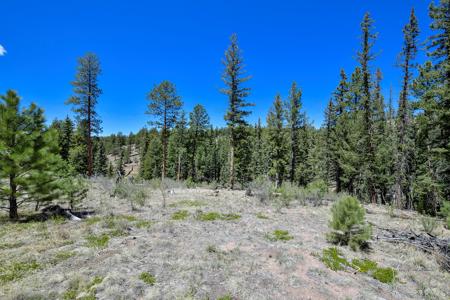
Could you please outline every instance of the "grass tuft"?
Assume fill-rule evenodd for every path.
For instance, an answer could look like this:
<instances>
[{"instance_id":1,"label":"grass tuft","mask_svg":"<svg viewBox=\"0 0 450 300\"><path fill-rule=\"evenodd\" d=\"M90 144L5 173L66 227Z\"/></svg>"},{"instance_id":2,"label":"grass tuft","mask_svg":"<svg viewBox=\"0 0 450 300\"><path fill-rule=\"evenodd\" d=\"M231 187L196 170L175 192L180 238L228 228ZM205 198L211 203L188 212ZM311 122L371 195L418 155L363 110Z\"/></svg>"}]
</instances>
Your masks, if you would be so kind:
<instances>
[{"instance_id":1,"label":"grass tuft","mask_svg":"<svg viewBox=\"0 0 450 300\"><path fill-rule=\"evenodd\" d=\"M256 216L257 218L262 219L269 219L269 217L260 212L261 213L257 213Z\"/></svg>"},{"instance_id":2,"label":"grass tuft","mask_svg":"<svg viewBox=\"0 0 450 300\"><path fill-rule=\"evenodd\" d=\"M290 234L289 236L289 232L285 230L280 230L276 229L278 230L274 230L272 234L267 235L267 238L271 241L287 241L293 239L293 238Z\"/></svg>"},{"instance_id":3,"label":"grass tuft","mask_svg":"<svg viewBox=\"0 0 450 300\"><path fill-rule=\"evenodd\" d=\"M105 234L100 234L102 235L90 235L86 237L87 242L86 246L92 248L96 248L101 249L99 248L104 248L108 245L109 241L109 236Z\"/></svg>"},{"instance_id":4,"label":"grass tuft","mask_svg":"<svg viewBox=\"0 0 450 300\"><path fill-rule=\"evenodd\" d=\"M156 283L156 279L155 276L147 272L144 272L140 274L139 279L140 279L145 283L151 286L152 286Z\"/></svg>"},{"instance_id":5,"label":"grass tuft","mask_svg":"<svg viewBox=\"0 0 450 300\"><path fill-rule=\"evenodd\" d=\"M227 214L221 214L217 212L212 212L204 213L200 212L197 216L197 220L204 221L212 221L219 220L230 221L240 219L241 217L240 215L231 213Z\"/></svg>"},{"instance_id":6,"label":"grass tuft","mask_svg":"<svg viewBox=\"0 0 450 300\"><path fill-rule=\"evenodd\" d=\"M7 265L5 264L0 265L0 283L5 283L18 280L22 278L36 270L41 268L41 265L35 261L29 262L13 262Z\"/></svg>"},{"instance_id":7,"label":"grass tuft","mask_svg":"<svg viewBox=\"0 0 450 300\"><path fill-rule=\"evenodd\" d=\"M189 216L189 212L186 210L182 210L178 211L172 214L172 220L184 220Z\"/></svg>"},{"instance_id":8,"label":"grass tuft","mask_svg":"<svg viewBox=\"0 0 450 300\"><path fill-rule=\"evenodd\" d=\"M344 258L342 253L338 248L334 247L329 247L331 248L323 249L322 254L321 261L329 268L334 271L343 270L351 264Z\"/></svg>"}]
</instances>

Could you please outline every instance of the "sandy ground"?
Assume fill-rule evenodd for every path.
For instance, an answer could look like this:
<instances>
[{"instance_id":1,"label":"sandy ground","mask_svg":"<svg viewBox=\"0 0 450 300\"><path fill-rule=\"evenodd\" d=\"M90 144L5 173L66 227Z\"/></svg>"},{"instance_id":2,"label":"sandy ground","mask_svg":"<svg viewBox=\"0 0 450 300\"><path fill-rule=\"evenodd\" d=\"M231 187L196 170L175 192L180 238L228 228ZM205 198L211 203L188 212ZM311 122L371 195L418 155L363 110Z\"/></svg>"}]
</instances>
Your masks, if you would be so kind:
<instances>
[{"instance_id":1,"label":"sandy ground","mask_svg":"<svg viewBox=\"0 0 450 300\"><path fill-rule=\"evenodd\" d=\"M349 270L336 272L329 269L321 262L319 256L324 248L330 247L325 238L331 206L312 207L295 204L288 208L278 208L272 205L260 203L258 199L245 196L243 191L220 190L218 194L207 188L187 189L174 189L174 193L167 196L167 209L161 207L161 191L144 187L148 193L145 206L133 212L128 201L110 196L111 184L105 181L94 184L83 206L96 209L96 217L80 221L49 221L44 223L12 224L2 221L0 229L0 265L7 266L15 262L38 262L40 266L20 274L16 279L0 283L0 299L84 299L160 299L393 299L450 299L450 274L440 270L434 258L409 246L392 244L376 240L377 231L375 227L369 253L354 252L346 247L340 247L347 258L368 258L385 267L394 267L398 272L398 280L392 284L384 284L365 274ZM420 218L413 212L396 212L397 217L392 218L384 207L367 206L367 219L372 223L391 228L421 230ZM232 213L240 215L241 219L231 220L200 221L196 217L202 212ZM293 239L286 241L271 241L267 235L277 229L287 230ZM106 246L96 248L89 244L89 236L101 236L103 233L110 238ZM146 284L139 276L145 271L155 277L155 285ZM172 214L184 209L190 213L185 220L172 220ZM437 231L442 236L448 237L450 233L441 226Z\"/></svg>"}]
</instances>

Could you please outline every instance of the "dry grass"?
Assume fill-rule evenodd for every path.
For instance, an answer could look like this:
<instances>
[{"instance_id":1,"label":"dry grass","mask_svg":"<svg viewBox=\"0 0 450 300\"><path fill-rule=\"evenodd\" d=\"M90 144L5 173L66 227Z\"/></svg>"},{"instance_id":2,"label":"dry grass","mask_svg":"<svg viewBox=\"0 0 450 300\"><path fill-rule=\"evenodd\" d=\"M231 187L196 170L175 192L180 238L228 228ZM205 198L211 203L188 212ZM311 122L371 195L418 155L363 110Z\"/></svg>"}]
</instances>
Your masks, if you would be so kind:
<instances>
[{"instance_id":1,"label":"dry grass","mask_svg":"<svg viewBox=\"0 0 450 300\"><path fill-rule=\"evenodd\" d=\"M345 270L335 271L329 269L320 259L322 250L330 247L325 238L330 212L328 206L304 206L294 203L287 207L262 203L255 197L246 197L244 191L220 190L218 196L210 189L192 189L174 188L174 194L167 194L167 209L162 208L161 192L143 184L148 197L144 206L135 211L131 210L128 200L109 197L113 185L99 178L94 183L83 206L94 209L99 213L94 217L78 222L52 220L45 223L11 224L0 218L0 266L20 265L17 276L0 284L0 299L70 299L86 297L90 299L297 299L381 299L448 299L450 295L450 274L441 271L433 257L408 246L391 244L375 240L371 241L372 250L368 253L354 252L346 247L338 247L348 261L367 259L397 270L397 280L391 284L382 283L365 273ZM390 215L384 207L366 206L368 221L383 227L391 226L397 229L423 231L420 217L414 213L398 211ZM450 237L450 232L439 225L434 232L443 237ZM182 220L172 219L182 214ZM378 233L374 227L374 239ZM212 214L216 221L210 221Z\"/></svg>"}]
</instances>

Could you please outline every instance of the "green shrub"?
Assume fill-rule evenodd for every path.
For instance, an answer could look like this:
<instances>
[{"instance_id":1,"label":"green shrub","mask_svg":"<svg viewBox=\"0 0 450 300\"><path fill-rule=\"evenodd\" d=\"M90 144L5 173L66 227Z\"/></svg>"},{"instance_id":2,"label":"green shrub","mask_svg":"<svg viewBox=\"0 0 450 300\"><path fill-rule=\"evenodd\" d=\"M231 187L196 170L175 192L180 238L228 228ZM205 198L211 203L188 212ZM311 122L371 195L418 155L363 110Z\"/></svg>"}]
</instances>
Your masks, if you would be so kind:
<instances>
[{"instance_id":1,"label":"green shrub","mask_svg":"<svg viewBox=\"0 0 450 300\"><path fill-rule=\"evenodd\" d=\"M343 254L340 250L335 247L329 247L331 248L324 249L321 257L321 261L329 268L334 271L344 270L347 268L351 268L359 272L367 274L381 282L386 283L392 283L395 281L397 272L392 268L388 267L386 268L378 267L377 263L373 261L366 259L353 259L351 263L347 261Z\"/></svg>"},{"instance_id":2,"label":"green shrub","mask_svg":"<svg viewBox=\"0 0 450 300\"><path fill-rule=\"evenodd\" d=\"M271 241L287 241L293 239L293 238L290 234L289 236L289 232L285 230L276 230L271 234L266 237Z\"/></svg>"},{"instance_id":3,"label":"green shrub","mask_svg":"<svg viewBox=\"0 0 450 300\"><path fill-rule=\"evenodd\" d=\"M440 213L445 220L446 225L447 229L450 229L450 201L444 201L444 202L441 208Z\"/></svg>"},{"instance_id":4,"label":"green shrub","mask_svg":"<svg viewBox=\"0 0 450 300\"><path fill-rule=\"evenodd\" d=\"M189 212L186 210L182 210L178 211L172 214L172 220L184 220L189 216Z\"/></svg>"},{"instance_id":5,"label":"green shrub","mask_svg":"<svg viewBox=\"0 0 450 300\"><path fill-rule=\"evenodd\" d=\"M438 224L435 218L426 216L425 216L421 218L421 223L424 231L429 234L432 235L435 230L436 229Z\"/></svg>"},{"instance_id":6,"label":"green shrub","mask_svg":"<svg viewBox=\"0 0 450 300\"><path fill-rule=\"evenodd\" d=\"M156 279L155 276L147 272L144 272L140 274L139 278L145 283L152 286L156 283Z\"/></svg>"},{"instance_id":7,"label":"green shrub","mask_svg":"<svg viewBox=\"0 0 450 300\"><path fill-rule=\"evenodd\" d=\"M329 225L333 231L327 234L327 238L331 243L342 245L349 245L353 250L366 248L368 245L367 241L370 237L371 233L371 228L365 222L365 211L356 198L350 196L346 196L337 201L331 209L332 214L332 218Z\"/></svg>"},{"instance_id":8,"label":"green shrub","mask_svg":"<svg viewBox=\"0 0 450 300\"><path fill-rule=\"evenodd\" d=\"M331 248L323 249L322 252L321 261L329 268L334 271L343 270L347 267L349 267L350 263L344 258L342 253L338 248L334 247L329 247Z\"/></svg>"},{"instance_id":9,"label":"green shrub","mask_svg":"<svg viewBox=\"0 0 450 300\"><path fill-rule=\"evenodd\" d=\"M104 234L100 235L90 235L86 237L87 243L87 247L94 248L105 248L108 244L110 239L108 235Z\"/></svg>"},{"instance_id":10,"label":"green shrub","mask_svg":"<svg viewBox=\"0 0 450 300\"><path fill-rule=\"evenodd\" d=\"M309 183L306 188L306 193L310 198L321 199L324 197L328 190L328 186L324 180L316 180Z\"/></svg>"}]
</instances>

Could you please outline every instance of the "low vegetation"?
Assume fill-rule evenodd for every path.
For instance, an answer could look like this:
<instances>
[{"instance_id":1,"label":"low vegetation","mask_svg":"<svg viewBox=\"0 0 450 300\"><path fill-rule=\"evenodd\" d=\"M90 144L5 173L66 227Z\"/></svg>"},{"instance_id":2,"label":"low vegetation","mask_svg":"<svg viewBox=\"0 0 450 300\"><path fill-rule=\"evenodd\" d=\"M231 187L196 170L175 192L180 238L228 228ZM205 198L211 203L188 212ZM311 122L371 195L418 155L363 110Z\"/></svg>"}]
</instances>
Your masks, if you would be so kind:
<instances>
[{"instance_id":1,"label":"low vegetation","mask_svg":"<svg viewBox=\"0 0 450 300\"><path fill-rule=\"evenodd\" d=\"M267 235L267 238L271 241L288 241L294 238L288 234L290 233L286 230L282 230L276 229L278 230L274 230L272 233Z\"/></svg>"},{"instance_id":2,"label":"low vegetation","mask_svg":"<svg viewBox=\"0 0 450 300\"><path fill-rule=\"evenodd\" d=\"M237 220L241 218L241 216L240 215L231 213L227 214L223 214L216 212L209 212L205 213L201 212L197 214L197 220L204 221L210 221L221 220L228 221Z\"/></svg>"},{"instance_id":3,"label":"low vegetation","mask_svg":"<svg viewBox=\"0 0 450 300\"><path fill-rule=\"evenodd\" d=\"M358 200L356 198L349 196L345 196L336 202L331 209L332 217L329 225L332 230L327 236L328 240L334 244L345 245L349 245L353 250L364 249L368 247L367 241L370 237L371 233L371 228L365 221L365 211Z\"/></svg>"},{"instance_id":4,"label":"low vegetation","mask_svg":"<svg viewBox=\"0 0 450 300\"><path fill-rule=\"evenodd\" d=\"M8 263L3 261L0 265L0 283L4 284L11 281L16 281L24 277L41 268L41 266L38 262L34 261L26 262L13 261Z\"/></svg>"},{"instance_id":5,"label":"low vegetation","mask_svg":"<svg viewBox=\"0 0 450 300\"><path fill-rule=\"evenodd\" d=\"M321 259L324 264L329 268L334 271L339 271L349 269L353 269L361 273L365 273L381 282L391 284L395 281L397 273L393 268L387 267L388 268L378 267L377 263L373 261L366 259L354 259L350 262L345 258L343 254L338 248L334 247L323 249Z\"/></svg>"},{"instance_id":6,"label":"low vegetation","mask_svg":"<svg viewBox=\"0 0 450 300\"><path fill-rule=\"evenodd\" d=\"M182 210L178 211L172 214L172 220L184 220L189 217L189 212L186 210Z\"/></svg>"},{"instance_id":7,"label":"low vegetation","mask_svg":"<svg viewBox=\"0 0 450 300\"><path fill-rule=\"evenodd\" d=\"M156 279L155 276L147 272L144 272L140 274L139 278L145 283L151 286L152 286L156 283Z\"/></svg>"},{"instance_id":8,"label":"low vegetation","mask_svg":"<svg viewBox=\"0 0 450 300\"><path fill-rule=\"evenodd\" d=\"M91 234L86 237L86 242L87 240L86 246L91 248L95 248L99 249L107 247L110 239L109 235L105 234L95 235Z\"/></svg>"}]
</instances>

